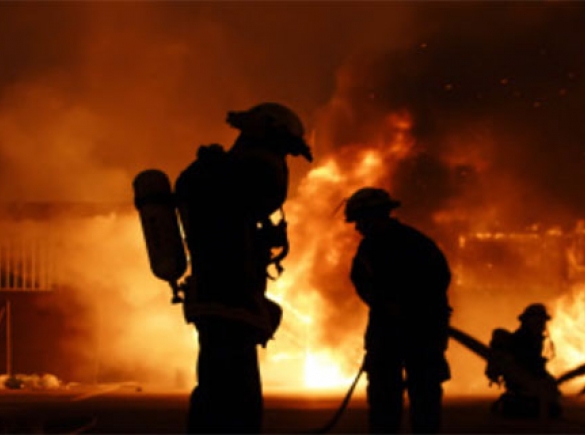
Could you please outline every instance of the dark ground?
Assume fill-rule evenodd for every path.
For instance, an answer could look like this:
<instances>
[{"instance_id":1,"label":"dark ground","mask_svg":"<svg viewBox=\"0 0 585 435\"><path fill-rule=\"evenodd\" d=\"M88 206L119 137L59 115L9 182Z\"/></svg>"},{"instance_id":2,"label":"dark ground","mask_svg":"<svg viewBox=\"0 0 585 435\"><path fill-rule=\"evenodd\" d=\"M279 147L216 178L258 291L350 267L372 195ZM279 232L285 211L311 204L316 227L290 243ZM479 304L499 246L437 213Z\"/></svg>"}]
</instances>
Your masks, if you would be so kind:
<instances>
[{"instance_id":1,"label":"dark ground","mask_svg":"<svg viewBox=\"0 0 585 435\"><path fill-rule=\"evenodd\" d=\"M188 398L187 394L138 391L131 387L103 386L96 388L77 388L64 391L38 391L0 390L0 432L5 433L84 433L107 434L161 434L182 433ZM558 421L507 421L488 413L492 398L464 398L446 397L444 412L444 433L462 434L515 433L552 433L556 434L585 433L585 398L569 397L564 398L564 418ZM278 434L293 433L313 433L329 421L340 403L342 397L328 398L291 398L266 396L265 432ZM363 433L367 430L365 400L356 396L331 433ZM407 423L403 432L409 432Z\"/></svg>"}]
</instances>

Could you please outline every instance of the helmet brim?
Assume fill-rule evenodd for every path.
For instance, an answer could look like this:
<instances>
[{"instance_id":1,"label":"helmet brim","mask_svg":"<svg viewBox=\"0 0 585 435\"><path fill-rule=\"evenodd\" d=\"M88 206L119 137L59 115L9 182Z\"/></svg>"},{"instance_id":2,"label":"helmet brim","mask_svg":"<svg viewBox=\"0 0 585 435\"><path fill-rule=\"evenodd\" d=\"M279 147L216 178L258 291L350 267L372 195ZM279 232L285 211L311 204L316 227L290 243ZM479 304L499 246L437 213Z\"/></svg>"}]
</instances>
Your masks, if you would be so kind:
<instances>
[{"instance_id":1,"label":"helmet brim","mask_svg":"<svg viewBox=\"0 0 585 435\"><path fill-rule=\"evenodd\" d=\"M401 202L396 200L389 200L391 201L383 206L369 208L369 209L361 211L362 212L348 213L346 211L346 217L345 221L348 223L354 223L362 219L367 218L373 216L378 216L385 215L389 213L393 210L401 206Z\"/></svg>"}]
</instances>

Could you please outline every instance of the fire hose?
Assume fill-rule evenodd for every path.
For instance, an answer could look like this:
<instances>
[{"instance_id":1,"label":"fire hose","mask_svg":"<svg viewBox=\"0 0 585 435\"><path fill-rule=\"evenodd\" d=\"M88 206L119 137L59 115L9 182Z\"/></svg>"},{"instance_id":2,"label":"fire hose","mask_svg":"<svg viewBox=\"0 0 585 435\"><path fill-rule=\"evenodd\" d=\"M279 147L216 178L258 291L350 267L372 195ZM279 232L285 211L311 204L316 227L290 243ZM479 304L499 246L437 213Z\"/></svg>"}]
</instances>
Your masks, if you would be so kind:
<instances>
[{"instance_id":1,"label":"fire hose","mask_svg":"<svg viewBox=\"0 0 585 435\"><path fill-rule=\"evenodd\" d=\"M322 434L327 433L336 425L346 409L349 403L353 393L362 374L365 370L365 357L356 375L346 394L339 407L335 413L329 421L324 425L318 428L311 430L305 433L318 434Z\"/></svg>"},{"instance_id":2,"label":"fire hose","mask_svg":"<svg viewBox=\"0 0 585 435\"><path fill-rule=\"evenodd\" d=\"M353 393L361 376L365 370L365 357L355 377L339 407L330 420L324 425L318 428L305 432L308 434L324 434L329 432L336 425L346 409L351 399ZM488 358L490 351L489 347L479 341L470 335L454 327L449 327L449 336L479 356L484 359ZM557 386L578 376L585 374L585 363L576 368L567 372L556 379ZM571 420L564 417L559 420L572 425L583 428L585 425L583 422ZM511 373L523 371L515 367L505 367L509 370L514 369ZM585 388L579 394L584 394Z\"/></svg>"}]
</instances>

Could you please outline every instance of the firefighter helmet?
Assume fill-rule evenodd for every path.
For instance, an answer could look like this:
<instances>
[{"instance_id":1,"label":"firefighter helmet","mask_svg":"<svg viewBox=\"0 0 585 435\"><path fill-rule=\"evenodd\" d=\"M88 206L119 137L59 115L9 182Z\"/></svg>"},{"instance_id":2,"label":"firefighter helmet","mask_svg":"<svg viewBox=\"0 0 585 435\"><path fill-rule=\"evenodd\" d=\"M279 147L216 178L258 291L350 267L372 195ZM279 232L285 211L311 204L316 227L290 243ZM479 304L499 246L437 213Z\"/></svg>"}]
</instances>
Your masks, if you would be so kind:
<instances>
[{"instance_id":1,"label":"firefighter helmet","mask_svg":"<svg viewBox=\"0 0 585 435\"><path fill-rule=\"evenodd\" d=\"M374 214L387 214L395 208L399 207L401 203L393 198L383 189L371 187L366 187L358 190L352 194L346 202L345 209L345 214L346 222L354 222L364 216Z\"/></svg>"},{"instance_id":2,"label":"firefighter helmet","mask_svg":"<svg viewBox=\"0 0 585 435\"><path fill-rule=\"evenodd\" d=\"M279 103L267 102L255 106L246 111L229 111L227 117L227 123L231 126L238 129L243 133L253 134L286 136L286 142L285 146L287 153L297 156L300 155L304 156L307 160L312 161L313 158L309 147L303 139L305 132L302 122L296 113L287 107Z\"/></svg>"},{"instance_id":3,"label":"firefighter helmet","mask_svg":"<svg viewBox=\"0 0 585 435\"><path fill-rule=\"evenodd\" d=\"M548 313L545 306L540 303L535 303L526 307L524 311L519 315L518 319L522 322L529 318L540 318L547 321L551 319L551 317Z\"/></svg>"}]
</instances>

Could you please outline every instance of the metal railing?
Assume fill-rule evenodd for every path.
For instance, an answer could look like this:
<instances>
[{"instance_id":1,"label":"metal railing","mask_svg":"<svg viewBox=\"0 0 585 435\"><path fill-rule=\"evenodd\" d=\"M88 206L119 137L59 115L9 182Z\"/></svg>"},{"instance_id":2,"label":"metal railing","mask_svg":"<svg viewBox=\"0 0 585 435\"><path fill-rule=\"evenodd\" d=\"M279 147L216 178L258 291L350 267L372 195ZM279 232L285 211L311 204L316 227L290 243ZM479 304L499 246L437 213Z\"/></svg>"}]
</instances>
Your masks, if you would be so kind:
<instances>
[{"instance_id":1,"label":"metal railing","mask_svg":"<svg viewBox=\"0 0 585 435\"><path fill-rule=\"evenodd\" d=\"M53 245L48 238L23 238L12 237L10 238L0 239L0 291L49 291L53 289L55 284L55 274Z\"/></svg>"}]
</instances>

